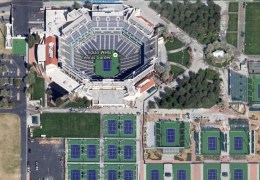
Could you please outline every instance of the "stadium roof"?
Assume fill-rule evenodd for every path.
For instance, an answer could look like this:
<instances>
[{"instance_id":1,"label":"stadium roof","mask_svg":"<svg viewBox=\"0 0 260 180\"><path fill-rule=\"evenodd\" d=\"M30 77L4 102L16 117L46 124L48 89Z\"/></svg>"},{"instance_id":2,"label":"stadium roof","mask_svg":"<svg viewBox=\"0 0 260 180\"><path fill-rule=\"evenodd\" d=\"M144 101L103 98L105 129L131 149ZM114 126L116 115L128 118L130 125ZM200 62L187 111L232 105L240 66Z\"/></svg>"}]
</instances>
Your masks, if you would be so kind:
<instances>
[{"instance_id":1,"label":"stadium roof","mask_svg":"<svg viewBox=\"0 0 260 180\"><path fill-rule=\"evenodd\" d=\"M55 35L59 35L60 34L59 29L63 25L67 22L66 17L67 10L60 10L62 9L57 10L47 9L46 12L45 25L46 23L46 30L47 34Z\"/></svg>"},{"instance_id":2,"label":"stadium roof","mask_svg":"<svg viewBox=\"0 0 260 180\"><path fill-rule=\"evenodd\" d=\"M57 55L56 42L56 37L52 36L48 36L50 37L47 37L45 41L46 49L46 59L45 64L46 66L50 64L52 64L57 65L58 63Z\"/></svg>"}]
</instances>

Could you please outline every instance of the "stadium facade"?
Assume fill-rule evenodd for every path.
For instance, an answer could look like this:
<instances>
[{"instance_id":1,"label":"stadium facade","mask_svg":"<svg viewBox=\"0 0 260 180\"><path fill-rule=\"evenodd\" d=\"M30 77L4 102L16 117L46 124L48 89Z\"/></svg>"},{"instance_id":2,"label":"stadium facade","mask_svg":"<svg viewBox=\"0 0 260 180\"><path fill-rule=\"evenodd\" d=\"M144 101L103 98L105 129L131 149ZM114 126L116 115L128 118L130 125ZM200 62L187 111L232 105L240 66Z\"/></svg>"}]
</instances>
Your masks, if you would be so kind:
<instances>
[{"instance_id":1,"label":"stadium facade","mask_svg":"<svg viewBox=\"0 0 260 180\"><path fill-rule=\"evenodd\" d=\"M115 67L120 71L115 75L108 78L120 80L131 79L140 74L146 69L152 66L157 57L157 37L154 31L154 25L145 18L141 16L140 11L132 7L129 7L122 4L97 4L92 6L92 11L84 11L80 10L81 14L77 19L68 23L62 27L59 39L59 60L62 64L63 69L69 74L82 83L85 79L93 81L95 80L106 79L107 77L98 75L95 70L99 60L100 62L100 55L105 54L101 59L102 60L109 58L106 53L113 51L115 56L119 56L119 67ZM100 65L107 66L100 69L106 71L113 71L113 62L106 65L105 62ZM95 58L99 54L99 59Z\"/></svg>"}]
</instances>

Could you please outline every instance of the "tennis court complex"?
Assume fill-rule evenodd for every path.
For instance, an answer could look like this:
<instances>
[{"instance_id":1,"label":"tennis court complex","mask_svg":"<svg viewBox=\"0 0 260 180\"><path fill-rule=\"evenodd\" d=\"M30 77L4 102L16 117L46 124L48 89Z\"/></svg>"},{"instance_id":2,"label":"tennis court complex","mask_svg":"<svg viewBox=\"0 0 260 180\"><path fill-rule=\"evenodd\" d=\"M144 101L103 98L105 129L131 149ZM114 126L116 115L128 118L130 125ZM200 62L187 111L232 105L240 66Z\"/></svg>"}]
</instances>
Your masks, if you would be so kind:
<instances>
[{"instance_id":1,"label":"tennis court complex","mask_svg":"<svg viewBox=\"0 0 260 180\"><path fill-rule=\"evenodd\" d=\"M231 163L230 166L230 170L231 180L247 180L248 178L248 169L247 164L243 163L245 164L241 163Z\"/></svg>"},{"instance_id":2,"label":"tennis court complex","mask_svg":"<svg viewBox=\"0 0 260 180\"><path fill-rule=\"evenodd\" d=\"M248 80L248 101L251 102L256 103L260 103L260 77L249 77Z\"/></svg>"},{"instance_id":3,"label":"tennis court complex","mask_svg":"<svg viewBox=\"0 0 260 180\"><path fill-rule=\"evenodd\" d=\"M137 179L136 170L136 165L120 164L122 165L113 165L109 164L104 166L104 175L105 179L112 180L133 180Z\"/></svg>"},{"instance_id":4,"label":"tennis court complex","mask_svg":"<svg viewBox=\"0 0 260 180\"><path fill-rule=\"evenodd\" d=\"M107 162L136 162L136 141L134 140L120 140L110 139L106 139L104 142L104 161Z\"/></svg>"},{"instance_id":5,"label":"tennis court complex","mask_svg":"<svg viewBox=\"0 0 260 180\"><path fill-rule=\"evenodd\" d=\"M94 68L95 74L100 76L104 78L107 78L116 76L120 71L120 63L118 53L114 51L99 51L99 53L96 57Z\"/></svg>"},{"instance_id":6,"label":"tennis court complex","mask_svg":"<svg viewBox=\"0 0 260 180\"><path fill-rule=\"evenodd\" d=\"M82 180L80 179L95 180L100 179L100 166L95 164L89 164L85 165L75 164L70 164L66 167L68 167L68 179L71 180Z\"/></svg>"},{"instance_id":7,"label":"tennis court complex","mask_svg":"<svg viewBox=\"0 0 260 180\"><path fill-rule=\"evenodd\" d=\"M205 130L201 131L201 138L202 154L207 155L219 155L221 153L220 138L221 135L219 130Z\"/></svg>"},{"instance_id":8,"label":"tennis court complex","mask_svg":"<svg viewBox=\"0 0 260 180\"><path fill-rule=\"evenodd\" d=\"M67 140L68 144L68 162L99 162L100 160L100 143L99 139L69 139Z\"/></svg>"},{"instance_id":9,"label":"tennis court complex","mask_svg":"<svg viewBox=\"0 0 260 180\"><path fill-rule=\"evenodd\" d=\"M246 131L242 131L243 130L239 131L230 131L229 136L230 134L230 154L232 155L249 154L249 133Z\"/></svg>"},{"instance_id":10,"label":"tennis court complex","mask_svg":"<svg viewBox=\"0 0 260 180\"><path fill-rule=\"evenodd\" d=\"M134 115L118 115L112 114L114 115L104 115L104 136L107 137L115 137L120 138L118 137L125 138L135 138L136 136L136 116Z\"/></svg>"},{"instance_id":11,"label":"tennis court complex","mask_svg":"<svg viewBox=\"0 0 260 180\"><path fill-rule=\"evenodd\" d=\"M155 125L156 141L156 146L159 147L182 147L189 148L190 139L189 136L189 123L184 122L168 121L157 121Z\"/></svg>"},{"instance_id":12,"label":"tennis court complex","mask_svg":"<svg viewBox=\"0 0 260 180\"><path fill-rule=\"evenodd\" d=\"M220 180L221 178L221 164L213 163L206 163L204 164L203 165L203 175L204 179L211 180Z\"/></svg>"}]
</instances>

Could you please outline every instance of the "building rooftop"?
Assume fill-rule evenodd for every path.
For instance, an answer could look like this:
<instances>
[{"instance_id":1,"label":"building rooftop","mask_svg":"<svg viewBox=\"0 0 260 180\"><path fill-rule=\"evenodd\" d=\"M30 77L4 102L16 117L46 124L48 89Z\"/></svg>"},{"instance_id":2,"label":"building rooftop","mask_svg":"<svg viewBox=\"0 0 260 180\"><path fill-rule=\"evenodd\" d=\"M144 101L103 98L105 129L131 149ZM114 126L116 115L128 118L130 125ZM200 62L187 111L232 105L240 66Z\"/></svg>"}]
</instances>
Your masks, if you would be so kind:
<instances>
[{"instance_id":1,"label":"building rooftop","mask_svg":"<svg viewBox=\"0 0 260 180\"><path fill-rule=\"evenodd\" d=\"M47 37L45 41L46 49L46 59L45 64L46 66L50 64L58 65L57 53L56 44L56 37L52 36L48 36L50 37Z\"/></svg>"}]
</instances>

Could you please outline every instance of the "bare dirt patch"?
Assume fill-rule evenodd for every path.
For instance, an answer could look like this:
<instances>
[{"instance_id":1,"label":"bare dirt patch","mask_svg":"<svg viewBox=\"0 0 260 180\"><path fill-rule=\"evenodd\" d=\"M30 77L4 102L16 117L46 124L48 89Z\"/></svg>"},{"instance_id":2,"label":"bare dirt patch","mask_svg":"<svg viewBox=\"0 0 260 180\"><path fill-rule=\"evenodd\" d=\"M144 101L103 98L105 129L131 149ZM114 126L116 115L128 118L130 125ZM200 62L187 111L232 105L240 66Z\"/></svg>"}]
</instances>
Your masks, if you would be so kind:
<instances>
[{"instance_id":1,"label":"bare dirt patch","mask_svg":"<svg viewBox=\"0 0 260 180\"><path fill-rule=\"evenodd\" d=\"M0 175L1 179L16 180L20 179L20 126L20 121L19 117L13 114L0 114Z\"/></svg>"}]
</instances>

